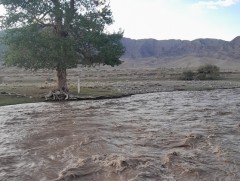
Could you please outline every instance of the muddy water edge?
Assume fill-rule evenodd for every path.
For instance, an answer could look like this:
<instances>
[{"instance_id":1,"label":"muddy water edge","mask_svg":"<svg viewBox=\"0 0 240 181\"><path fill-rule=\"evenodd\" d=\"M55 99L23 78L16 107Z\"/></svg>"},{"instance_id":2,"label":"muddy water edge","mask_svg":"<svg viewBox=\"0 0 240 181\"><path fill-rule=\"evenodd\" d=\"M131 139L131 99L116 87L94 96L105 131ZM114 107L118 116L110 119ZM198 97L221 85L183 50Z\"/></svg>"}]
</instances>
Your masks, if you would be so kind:
<instances>
[{"instance_id":1,"label":"muddy water edge","mask_svg":"<svg viewBox=\"0 0 240 181\"><path fill-rule=\"evenodd\" d=\"M68 181L93 181L130 181L181 180L185 181L200 180L240 180L240 89L232 89L228 90L201 91L189 92L166 92L137 95L125 98L112 100L88 101L57 103L42 103L26 104L0 107L0 180L7 181L43 181L47 180Z\"/></svg>"}]
</instances>

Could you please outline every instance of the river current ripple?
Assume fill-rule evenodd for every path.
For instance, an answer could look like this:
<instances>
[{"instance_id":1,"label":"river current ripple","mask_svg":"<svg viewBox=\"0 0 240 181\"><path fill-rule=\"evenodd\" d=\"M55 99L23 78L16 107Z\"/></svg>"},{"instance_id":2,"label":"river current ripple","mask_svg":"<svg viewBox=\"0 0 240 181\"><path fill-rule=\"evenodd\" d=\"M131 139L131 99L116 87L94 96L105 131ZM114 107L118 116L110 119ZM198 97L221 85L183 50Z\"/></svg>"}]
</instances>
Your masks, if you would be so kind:
<instances>
[{"instance_id":1,"label":"river current ripple","mask_svg":"<svg viewBox=\"0 0 240 181\"><path fill-rule=\"evenodd\" d=\"M240 89L186 92L166 92L137 95L121 99L56 103L35 103L0 107L0 180L5 181L83 180L110 181L177 180L240 180Z\"/></svg>"}]
</instances>

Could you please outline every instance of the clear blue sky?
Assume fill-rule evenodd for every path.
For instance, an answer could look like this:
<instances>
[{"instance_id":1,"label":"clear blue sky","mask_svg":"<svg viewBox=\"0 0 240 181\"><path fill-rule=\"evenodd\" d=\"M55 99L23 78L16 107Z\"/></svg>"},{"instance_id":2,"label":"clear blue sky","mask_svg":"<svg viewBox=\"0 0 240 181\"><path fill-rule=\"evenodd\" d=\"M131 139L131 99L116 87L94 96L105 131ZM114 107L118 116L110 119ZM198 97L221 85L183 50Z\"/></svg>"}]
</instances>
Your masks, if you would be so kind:
<instances>
[{"instance_id":1,"label":"clear blue sky","mask_svg":"<svg viewBox=\"0 0 240 181\"><path fill-rule=\"evenodd\" d=\"M115 22L109 30L111 31L115 30L116 31L121 27L124 31L124 36L135 39L149 38L160 39L180 39L191 40L199 38L214 38L226 40L231 40L240 34L240 0L110 0L110 3Z\"/></svg>"}]
</instances>

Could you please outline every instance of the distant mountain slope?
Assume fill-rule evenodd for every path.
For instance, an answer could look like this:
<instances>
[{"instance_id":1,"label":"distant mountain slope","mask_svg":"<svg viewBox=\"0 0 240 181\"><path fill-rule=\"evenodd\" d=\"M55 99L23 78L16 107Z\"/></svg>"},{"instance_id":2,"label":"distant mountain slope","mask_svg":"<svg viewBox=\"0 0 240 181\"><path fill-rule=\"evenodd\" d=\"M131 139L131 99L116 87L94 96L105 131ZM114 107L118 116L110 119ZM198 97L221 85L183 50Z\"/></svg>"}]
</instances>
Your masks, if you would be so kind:
<instances>
[{"instance_id":1,"label":"distant mountain slope","mask_svg":"<svg viewBox=\"0 0 240 181\"><path fill-rule=\"evenodd\" d=\"M166 58L172 58L181 57L189 55L192 55L201 57L205 56L209 56L217 58L228 58L229 56L236 59L240 58L240 36L229 42L227 41L215 39L197 39L192 41L182 40L161 40L147 39L135 40L127 38L122 38L122 42L126 49L125 55L121 58L134 59L152 57L159 58L157 59Z\"/></svg>"},{"instance_id":2,"label":"distant mountain slope","mask_svg":"<svg viewBox=\"0 0 240 181\"><path fill-rule=\"evenodd\" d=\"M227 41L216 39L197 39L192 41L182 40L161 40L147 39L135 40L127 38L122 38L122 44L125 46L126 50L125 54L122 57L123 60L127 62L138 63L155 66L158 65L170 67L190 67L199 65L207 63L211 63L216 64L223 67L228 66L227 64L231 65L231 67L235 67L235 63L240 66L240 35L231 41Z\"/></svg>"},{"instance_id":3,"label":"distant mountain slope","mask_svg":"<svg viewBox=\"0 0 240 181\"><path fill-rule=\"evenodd\" d=\"M221 68L240 69L240 35L231 41L227 41L216 39L197 39L192 41L184 40L166 40L144 39L136 40L128 38L123 38L121 43L125 46L126 52L121 58L129 65L138 65L152 67L184 68L189 67L196 67L200 65L208 63L215 64L221 67ZM0 63L3 62L3 58L4 46L0 44ZM4 32L0 31L0 36L2 36Z\"/></svg>"}]
</instances>

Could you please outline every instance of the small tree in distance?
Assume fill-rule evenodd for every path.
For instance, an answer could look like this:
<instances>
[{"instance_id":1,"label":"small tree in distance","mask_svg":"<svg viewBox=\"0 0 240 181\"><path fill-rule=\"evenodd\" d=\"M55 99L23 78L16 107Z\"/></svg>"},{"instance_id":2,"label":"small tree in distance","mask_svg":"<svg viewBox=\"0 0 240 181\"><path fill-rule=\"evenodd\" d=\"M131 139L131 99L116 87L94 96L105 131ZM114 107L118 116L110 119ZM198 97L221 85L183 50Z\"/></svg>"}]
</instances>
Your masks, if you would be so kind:
<instances>
[{"instance_id":1,"label":"small tree in distance","mask_svg":"<svg viewBox=\"0 0 240 181\"><path fill-rule=\"evenodd\" d=\"M219 78L220 72L218 71L220 71L219 67L215 66L217 65L205 64L207 65L200 66L197 70L197 72L196 79L201 80L214 80Z\"/></svg>"},{"instance_id":2,"label":"small tree in distance","mask_svg":"<svg viewBox=\"0 0 240 181\"><path fill-rule=\"evenodd\" d=\"M112 14L107 0L46 0L42 1L36 0L0 0L0 5L4 6L6 10L6 14L1 17L1 28L7 31L2 41L8 46L6 53L5 58L6 64L35 70L42 69L49 69L56 70L58 81L58 90L68 95L67 76L67 69L77 67L78 64L89 65L101 64L114 66L122 63L119 59L124 52L124 48L120 42L123 33L121 32L110 34L105 31L106 26L113 23Z\"/></svg>"},{"instance_id":3,"label":"small tree in distance","mask_svg":"<svg viewBox=\"0 0 240 181\"><path fill-rule=\"evenodd\" d=\"M184 80L188 80L189 81L194 79L194 72L190 70L186 70L188 71L184 71L181 76L181 79Z\"/></svg>"},{"instance_id":4,"label":"small tree in distance","mask_svg":"<svg viewBox=\"0 0 240 181\"><path fill-rule=\"evenodd\" d=\"M216 65L206 64L207 65L200 66L197 70L197 72L193 72L192 70L188 70L183 72L180 78L182 80L211 80L215 80L219 78L220 73L220 69Z\"/></svg>"}]
</instances>

